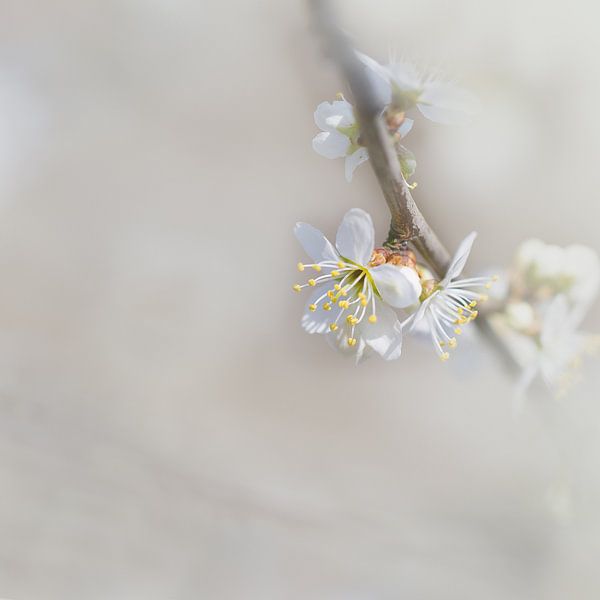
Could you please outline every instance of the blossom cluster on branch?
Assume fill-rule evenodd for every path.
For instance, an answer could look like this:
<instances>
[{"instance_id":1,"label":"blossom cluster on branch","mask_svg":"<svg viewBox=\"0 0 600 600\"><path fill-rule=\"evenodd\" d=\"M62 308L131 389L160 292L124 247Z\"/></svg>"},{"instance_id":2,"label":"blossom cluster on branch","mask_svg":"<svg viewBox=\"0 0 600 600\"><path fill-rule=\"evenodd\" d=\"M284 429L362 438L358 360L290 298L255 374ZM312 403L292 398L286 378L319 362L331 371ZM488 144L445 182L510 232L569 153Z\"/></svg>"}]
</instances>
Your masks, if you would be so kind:
<instances>
[{"instance_id":1,"label":"blossom cluster on branch","mask_svg":"<svg viewBox=\"0 0 600 600\"><path fill-rule=\"evenodd\" d=\"M408 117L407 113L423 116L432 121L445 124L461 123L478 111L478 102L472 95L453 84L432 76L422 76L411 62L392 62L384 66L361 53L356 53L363 66L381 107L381 116L384 120L399 161L404 178L408 181L415 174L416 160L412 152L400 143L413 127L414 119ZM315 123L322 130L313 138L313 149L326 158L344 158L346 180L351 181L355 169L369 158L367 147L362 144L360 126L353 106L339 93L336 101L320 103L314 114Z\"/></svg>"},{"instance_id":2,"label":"blossom cluster on branch","mask_svg":"<svg viewBox=\"0 0 600 600\"><path fill-rule=\"evenodd\" d=\"M585 356L595 354L600 347L600 336L583 332L578 329L589 308L597 297L600 284L600 261L595 251L585 246L577 244L563 248L555 245L547 244L537 239L530 239L521 244L516 253L512 264L506 272L506 286L497 299L498 307L489 317L490 322L522 369L517 388L517 402L521 401L530 386L538 376L555 395L562 396L581 378L580 367Z\"/></svg>"},{"instance_id":3,"label":"blossom cluster on branch","mask_svg":"<svg viewBox=\"0 0 600 600\"><path fill-rule=\"evenodd\" d=\"M376 247L374 227L370 216L360 208L353 208L343 218L333 244L317 229L305 223L297 223L294 233L311 261L298 262L298 270L308 276L305 282L292 285L296 292L311 291L300 323L307 333L323 335L333 348L354 356L357 362L375 353L388 361L401 357L403 334L427 336L441 361L447 360L465 326L477 318L482 304L487 302L486 317L494 333L522 369L516 391L520 398L538 375L555 391L562 393L577 378L575 369L582 355L600 345L598 337L579 332L578 326L597 294L600 283L600 262L594 250L578 245L562 249L533 239L522 244L512 265L503 271L501 284L489 292L498 277L486 275L471 277L462 275L477 234L473 231L461 242L443 276L436 278L434 268L411 247L412 240L389 240ZM454 85L433 77L422 77L411 64L394 62L383 66L363 54L355 53L381 107L378 117L385 125L405 182L414 175L416 164L415 156L399 142L411 131L419 115L439 123L461 122L476 112L478 103L470 94ZM370 157L363 142L360 123L353 105L339 93L336 101L320 103L315 112L315 122L321 130L313 140L313 148L326 158L345 158L346 179L351 181L355 168Z\"/></svg>"}]
</instances>

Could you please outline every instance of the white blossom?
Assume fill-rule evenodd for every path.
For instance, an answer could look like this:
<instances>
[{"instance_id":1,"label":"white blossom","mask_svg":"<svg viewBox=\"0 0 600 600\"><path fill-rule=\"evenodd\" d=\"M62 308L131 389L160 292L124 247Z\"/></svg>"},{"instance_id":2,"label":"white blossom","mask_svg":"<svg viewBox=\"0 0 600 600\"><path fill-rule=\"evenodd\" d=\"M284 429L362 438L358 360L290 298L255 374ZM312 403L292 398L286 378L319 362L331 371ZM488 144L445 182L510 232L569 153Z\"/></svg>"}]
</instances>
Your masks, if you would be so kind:
<instances>
[{"instance_id":1,"label":"white blossom","mask_svg":"<svg viewBox=\"0 0 600 600\"><path fill-rule=\"evenodd\" d=\"M572 309L567 298L563 293L550 300L543 313L541 329L537 336L522 339L516 344L514 338L510 346L515 356L522 365L522 373L517 385L516 400L519 406L532 382L539 376L551 391L559 396L565 393L577 379L579 365L584 354L591 351L597 343L597 337L578 330L582 314Z\"/></svg>"},{"instance_id":2,"label":"white blossom","mask_svg":"<svg viewBox=\"0 0 600 600\"><path fill-rule=\"evenodd\" d=\"M298 292L305 288L312 288L312 293L307 303L301 322L303 328L309 333L326 334L331 344L340 350L355 352L357 361L366 356L366 352L373 350L388 361L400 357L402 345L402 326L393 308L404 308L416 303L422 291L419 277L413 269L389 264L374 266L370 263L374 247L374 230L371 218L365 211L355 208L346 213L337 232L335 246L318 230L305 223L297 223L294 232L305 251L312 258L313 264L298 263L298 268L301 272L311 268L317 273L303 285L297 283L292 287Z\"/></svg>"},{"instance_id":3,"label":"white blossom","mask_svg":"<svg viewBox=\"0 0 600 600\"><path fill-rule=\"evenodd\" d=\"M580 312L584 313L597 296L600 284L600 261L596 252L592 249L583 245L576 244L565 247L545 243L538 239L529 239L522 243L517 251L515 260L518 274L526 287L537 290L549 296L553 296L559 293L564 293L571 305L577 308Z\"/></svg>"},{"instance_id":4,"label":"white blossom","mask_svg":"<svg viewBox=\"0 0 600 600\"><path fill-rule=\"evenodd\" d=\"M478 112L479 104L474 96L452 83L443 81L435 77L421 75L412 63L404 62L392 62L386 65L382 65L366 55L357 52L358 57L366 67L372 84L383 105L391 105L400 111L407 111L415 107L429 120L440 123L449 124L464 122Z\"/></svg>"},{"instance_id":5,"label":"white blossom","mask_svg":"<svg viewBox=\"0 0 600 600\"><path fill-rule=\"evenodd\" d=\"M449 358L448 349L456 348L457 342L455 335L462 334L462 326L467 324L479 316L476 307L478 302L487 300L487 296L480 291L490 288L496 277L478 277L463 279L457 279L464 268L476 236L474 231L466 237L461 243L449 266L445 276L441 282L435 284L426 293L418 309L403 324L411 332L419 329L428 331L437 354L443 362Z\"/></svg>"},{"instance_id":6,"label":"white blossom","mask_svg":"<svg viewBox=\"0 0 600 600\"><path fill-rule=\"evenodd\" d=\"M357 167L369 158L368 149L360 144L360 130L354 114L353 106L341 96L339 100L332 102L323 102L319 104L314 114L315 123L322 131L313 138L312 144L315 151L324 157L332 159L339 158L345 158L345 178L350 182ZM410 130L414 121L406 117L396 131L400 138L404 137ZM413 160L408 166L414 171L414 158L411 154L406 160Z\"/></svg>"}]
</instances>

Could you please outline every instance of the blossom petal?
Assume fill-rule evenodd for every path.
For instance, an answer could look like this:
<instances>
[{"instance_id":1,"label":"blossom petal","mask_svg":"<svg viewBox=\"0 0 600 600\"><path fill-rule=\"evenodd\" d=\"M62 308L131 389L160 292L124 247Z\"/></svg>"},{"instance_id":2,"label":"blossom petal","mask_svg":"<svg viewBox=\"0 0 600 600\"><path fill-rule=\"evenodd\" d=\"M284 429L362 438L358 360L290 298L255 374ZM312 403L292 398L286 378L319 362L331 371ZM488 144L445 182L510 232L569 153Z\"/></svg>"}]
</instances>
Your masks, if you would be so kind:
<instances>
[{"instance_id":1,"label":"blossom petal","mask_svg":"<svg viewBox=\"0 0 600 600\"><path fill-rule=\"evenodd\" d=\"M370 270L370 273L384 302L395 308L404 308L416 304L422 291L422 289L418 275L413 269L406 267L400 267L389 264L384 264Z\"/></svg>"},{"instance_id":2,"label":"blossom petal","mask_svg":"<svg viewBox=\"0 0 600 600\"><path fill-rule=\"evenodd\" d=\"M355 346L349 346L347 342L347 333L343 328L335 332L330 332L326 337L327 341L332 348L341 353L347 356L354 356L355 358L356 364L358 364L367 358L372 354L372 350L361 337L358 338Z\"/></svg>"},{"instance_id":3,"label":"blossom petal","mask_svg":"<svg viewBox=\"0 0 600 600\"><path fill-rule=\"evenodd\" d=\"M341 256L350 260L360 265L366 265L370 260L374 246L374 228L370 215L360 208L355 208L348 211L345 215L338 229L336 237L336 247Z\"/></svg>"},{"instance_id":4,"label":"blossom petal","mask_svg":"<svg viewBox=\"0 0 600 600\"><path fill-rule=\"evenodd\" d=\"M350 155L346 157L345 164L345 175L348 182L352 181L354 170L361 164L366 161L369 157L367 148L361 147L354 152Z\"/></svg>"},{"instance_id":5,"label":"blossom petal","mask_svg":"<svg viewBox=\"0 0 600 600\"><path fill-rule=\"evenodd\" d=\"M339 127L347 127L352 126L355 122L354 114L352 105L345 100L337 100L331 103L329 102L323 102L319 104L314 114L314 119L316 124L321 130L326 131L333 132Z\"/></svg>"},{"instance_id":6,"label":"blossom petal","mask_svg":"<svg viewBox=\"0 0 600 600\"><path fill-rule=\"evenodd\" d=\"M382 107L390 103L392 94L390 82L390 74L388 69L378 63L373 59L362 53L356 51L356 55L363 64L372 89Z\"/></svg>"},{"instance_id":7,"label":"blossom petal","mask_svg":"<svg viewBox=\"0 0 600 600\"><path fill-rule=\"evenodd\" d=\"M320 297L327 292L327 287L322 285L316 288L310 296L301 319L301 325L306 332L310 334L323 334L329 332L329 325L332 321L331 312L323 310L321 302L315 311L310 311L309 306L316 304Z\"/></svg>"},{"instance_id":8,"label":"blossom petal","mask_svg":"<svg viewBox=\"0 0 600 600\"><path fill-rule=\"evenodd\" d=\"M561 294L553 298L548 306L543 316L542 329L540 339L543 347L551 347L561 338L561 334L575 328L571 327L569 311L569 305L565 295Z\"/></svg>"},{"instance_id":9,"label":"blossom petal","mask_svg":"<svg viewBox=\"0 0 600 600\"><path fill-rule=\"evenodd\" d=\"M452 260L445 276L441 283L442 288L445 286L451 281L457 277L462 272L471 251L472 246L477 235L477 232L471 232L460 244Z\"/></svg>"},{"instance_id":10,"label":"blossom petal","mask_svg":"<svg viewBox=\"0 0 600 600\"><path fill-rule=\"evenodd\" d=\"M335 261L339 261L339 255L333 246L326 238L321 231L306 223L298 222L294 228L294 233L307 255L314 261L318 263L326 260Z\"/></svg>"},{"instance_id":11,"label":"blossom petal","mask_svg":"<svg viewBox=\"0 0 600 600\"><path fill-rule=\"evenodd\" d=\"M413 126L414 122L414 120L409 118L405 118L401 125L398 129L398 133L399 133L401 138L404 138L411 130Z\"/></svg>"},{"instance_id":12,"label":"blossom petal","mask_svg":"<svg viewBox=\"0 0 600 600\"><path fill-rule=\"evenodd\" d=\"M313 149L320 155L330 159L340 158L346 156L349 147L351 143L348 137L336 131L331 132L325 131L327 132L321 132L314 137L312 141Z\"/></svg>"},{"instance_id":13,"label":"blossom petal","mask_svg":"<svg viewBox=\"0 0 600 600\"><path fill-rule=\"evenodd\" d=\"M376 301L376 311L377 321L372 323L365 319L360 323L360 336L365 340L366 344L386 360L393 360L400 357L402 348L402 327L395 312L380 301Z\"/></svg>"},{"instance_id":14,"label":"blossom petal","mask_svg":"<svg viewBox=\"0 0 600 600\"><path fill-rule=\"evenodd\" d=\"M455 124L467 122L479 111L479 102L472 94L452 84L439 81L431 81L426 84L423 91L420 95L417 107L424 116L434 122L445 124Z\"/></svg>"},{"instance_id":15,"label":"blossom petal","mask_svg":"<svg viewBox=\"0 0 600 600\"><path fill-rule=\"evenodd\" d=\"M435 292L427 298L420 304L418 308L409 318L404 321L403 325L403 329L407 328L408 333L412 333L417 330L426 314L427 309L429 305L440 292ZM426 331L429 331L429 327L427 324Z\"/></svg>"}]
</instances>

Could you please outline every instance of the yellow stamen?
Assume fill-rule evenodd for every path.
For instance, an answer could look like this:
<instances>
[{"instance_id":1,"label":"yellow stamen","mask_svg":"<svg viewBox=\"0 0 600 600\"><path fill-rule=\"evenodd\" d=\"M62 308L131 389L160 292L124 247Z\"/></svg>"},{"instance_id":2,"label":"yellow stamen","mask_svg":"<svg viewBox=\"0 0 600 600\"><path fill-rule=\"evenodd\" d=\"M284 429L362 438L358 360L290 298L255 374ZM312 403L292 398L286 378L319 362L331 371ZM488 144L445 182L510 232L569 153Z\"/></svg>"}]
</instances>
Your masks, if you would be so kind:
<instances>
[{"instance_id":1,"label":"yellow stamen","mask_svg":"<svg viewBox=\"0 0 600 600\"><path fill-rule=\"evenodd\" d=\"M316 284L316 281L313 279L309 279L308 281L308 285L313 286L317 285Z\"/></svg>"},{"instance_id":2,"label":"yellow stamen","mask_svg":"<svg viewBox=\"0 0 600 600\"><path fill-rule=\"evenodd\" d=\"M338 283L334 284L334 290L339 291L341 288L340 284L336 284Z\"/></svg>"},{"instance_id":3,"label":"yellow stamen","mask_svg":"<svg viewBox=\"0 0 600 600\"><path fill-rule=\"evenodd\" d=\"M316 311L317 307L315 304L310 304L309 306L309 310L313 312Z\"/></svg>"},{"instance_id":4,"label":"yellow stamen","mask_svg":"<svg viewBox=\"0 0 600 600\"><path fill-rule=\"evenodd\" d=\"M377 321L377 316L375 314L371 314L368 319L370 323L376 323Z\"/></svg>"},{"instance_id":5,"label":"yellow stamen","mask_svg":"<svg viewBox=\"0 0 600 600\"><path fill-rule=\"evenodd\" d=\"M338 325L336 323L332 323L329 325L329 329L332 331L336 331L338 329Z\"/></svg>"},{"instance_id":6,"label":"yellow stamen","mask_svg":"<svg viewBox=\"0 0 600 600\"><path fill-rule=\"evenodd\" d=\"M477 306L477 301L472 301L469 305L470 308L475 308L473 307Z\"/></svg>"},{"instance_id":7,"label":"yellow stamen","mask_svg":"<svg viewBox=\"0 0 600 600\"><path fill-rule=\"evenodd\" d=\"M299 292L300 292L302 288L301 287L299 284L294 284L292 287L294 291Z\"/></svg>"},{"instance_id":8,"label":"yellow stamen","mask_svg":"<svg viewBox=\"0 0 600 600\"><path fill-rule=\"evenodd\" d=\"M337 264L337 265L339 268L343 268L347 265L341 261L340 260Z\"/></svg>"},{"instance_id":9,"label":"yellow stamen","mask_svg":"<svg viewBox=\"0 0 600 600\"><path fill-rule=\"evenodd\" d=\"M303 272L305 267L303 263L299 262L297 265L297 267L298 271Z\"/></svg>"},{"instance_id":10,"label":"yellow stamen","mask_svg":"<svg viewBox=\"0 0 600 600\"><path fill-rule=\"evenodd\" d=\"M330 308L332 308L330 303L324 303L322 309L328 311L332 309Z\"/></svg>"},{"instance_id":11,"label":"yellow stamen","mask_svg":"<svg viewBox=\"0 0 600 600\"><path fill-rule=\"evenodd\" d=\"M462 333L462 329L459 327L458 327L454 329L454 333L457 335L461 335Z\"/></svg>"},{"instance_id":12,"label":"yellow stamen","mask_svg":"<svg viewBox=\"0 0 600 600\"><path fill-rule=\"evenodd\" d=\"M313 266L313 268L316 272L320 272L322 268L320 265L317 264Z\"/></svg>"},{"instance_id":13,"label":"yellow stamen","mask_svg":"<svg viewBox=\"0 0 600 600\"><path fill-rule=\"evenodd\" d=\"M360 300L361 305L363 306L367 306L368 302L366 298L364 298Z\"/></svg>"},{"instance_id":14,"label":"yellow stamen","mask_svg":"<svg viewBox=\"0 0 600 600\"><path fill-rule=\"evenodd\" d=\"M340 275L339 271L335 270L332 270L330 274L333 277L338 277Z\"/></svg>"},{"instance_id":15,"label":"yellow stamen","mask_svg":"<svg viewBox=\"0 0 600 600\"><path fill-rule=\"evenodd\" d=\"M443 363L444 362L448 360L450 356L448 352L445 352L440 355L440 359Z\"/></svg>"},{"instance_id":16,"label":"yellow stamen","mask_svg":"<svg viewBox=\"0 0 600 600\"><path fill-rule=\"evenodd\" d=\"M355 346L357 342L356 338L348 338L347 341L348 345L351 347Z\"/></svg>"},{"instance_id":17,"label":"yellow stamen","mask_svg":"<svg viewBox=\"0 0 600 600\"><path fill-rule=\"evenodd\" d=\"M457 346L457 342L456 338L451 338L448 342L448 344L450 348L454 348Z\"/></svg>"}]
</instances>

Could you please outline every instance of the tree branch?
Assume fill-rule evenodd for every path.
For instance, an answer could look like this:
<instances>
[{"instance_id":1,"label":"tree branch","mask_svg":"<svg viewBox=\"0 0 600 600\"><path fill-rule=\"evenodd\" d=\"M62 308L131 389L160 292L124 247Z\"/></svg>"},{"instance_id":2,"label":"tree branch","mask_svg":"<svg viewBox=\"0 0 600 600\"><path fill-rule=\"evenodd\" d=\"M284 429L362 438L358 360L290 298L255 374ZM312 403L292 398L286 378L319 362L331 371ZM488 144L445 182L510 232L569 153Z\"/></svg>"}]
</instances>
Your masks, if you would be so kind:
<instances>
[{"instance_id":1,"label":"tree branch","mask_svg":"<svg viewBox=\"0 0 600 600\"><path fill-rule=\"evenodd\" d=\"M441 279L446 273L450 258L449 253L428 224L417 206L403 177L396 151L381 116L383 108L368 77L366 70L356 54L348 35L340 29L335 18L332 0L309 0L315 26L324 44L326 52L337 65L351 89L361 133L361 141L368 149L370 163L377 178L391 214L391 224L387 243L410 242ZM484 314L477 321L479 331L496 349L505 366L512 372L517 365L515 358L495 332Z\"/></svg>"},{"instance_id":2,"label":"tree branch","mask_svg":"<svg viewBox=\"0 0 600 600\"><path fill-rule=\"evenodd\" d=\"M327 54L335 61L349 85L352 93L361 133L361 141L368 149L370 162L378 180L391 214L391 222L388 242L411 242L414 246L440 277L444 276L450 260L449 254L426 221L413 199L408 186L402 175L396 152L381 116L382 107L373 89L364 67L355 54L353 46L348 37L338 26L334 17L331 0L309 0L313 13L315 24L323 40Z\"/></svg>"}]
</instances>

